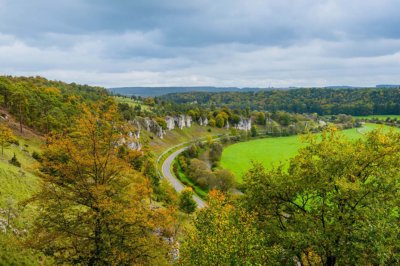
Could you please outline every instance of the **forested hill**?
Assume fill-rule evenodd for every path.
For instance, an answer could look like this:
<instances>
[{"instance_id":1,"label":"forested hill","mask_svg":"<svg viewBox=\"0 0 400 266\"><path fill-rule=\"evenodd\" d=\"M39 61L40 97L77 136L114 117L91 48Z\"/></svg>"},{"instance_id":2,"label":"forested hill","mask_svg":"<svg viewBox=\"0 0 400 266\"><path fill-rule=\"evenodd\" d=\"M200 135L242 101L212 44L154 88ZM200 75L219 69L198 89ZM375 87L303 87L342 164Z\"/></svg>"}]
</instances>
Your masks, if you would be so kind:
<instances>
[{"instance_id":1,"label":"forested hill","mask_svg":"<svg viewBox=\"0 0 400 266\"><path fill-rule=\"evenodd\" d=\"M180 104L183 103L190 103L208 106L218 106L225 105L231 108L249 108L253 110L279 111L277 110L299 113L317 113L321 115L340 114L359 115L400 114L400 88L365 88L355 89L351 88L341 89L317 88L305 88L301 89L260 91L256 92L236 92L214 93L209 92L175 93L159 97L163 100Z\"/></svg>"},{"instance_id":2,"label":"forested hill","mask_svg":"<svg viewBox=\"0 0 400 266\"><path fill-rule=\"evenodd\" d=\"M20 123L32 128L41 133L47 133L53 130L59 130L68 127L75 118L80 114L81 110L80 105L89 102L99 101L108 97L108 91L103 88L84 85L80 85L73 83L70 84L58 81L51 81L41 77L22 77L0 76L0 106L20 120Z\"/></svg>"},{"instance_id":3,"label":"forested hill","mask_svg":"<svg viewBox=\"0 0 400 266\"><path fill-rule=\"evenodd\" d=\"M197 87L130 87L110 88L109 91L114 94L118 94L126 96L133 96L150 97L159 96L171 93L180 93L203 92L251 92L264 90L260 88L245 88L229 87L225 87L199 86Z\"/></svg>"}]
</instances>

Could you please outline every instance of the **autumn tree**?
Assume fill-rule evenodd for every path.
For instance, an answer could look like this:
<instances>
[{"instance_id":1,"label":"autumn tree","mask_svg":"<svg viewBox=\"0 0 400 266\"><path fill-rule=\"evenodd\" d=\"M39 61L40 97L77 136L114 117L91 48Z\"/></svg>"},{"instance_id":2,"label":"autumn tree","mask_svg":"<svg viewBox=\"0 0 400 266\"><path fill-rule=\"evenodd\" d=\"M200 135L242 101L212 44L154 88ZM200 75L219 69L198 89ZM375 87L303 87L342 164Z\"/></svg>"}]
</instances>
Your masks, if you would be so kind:
<instances>
[{"instance_id":1,"label":"autumn tree","mask_svg":"<svg viewBox=\"0 0 400 266\"><path fill-rule=\"evenodd\" d=\"M245 176L243 204L249 210L253 210L258 214L259 225L266 232L274 232L276 240L286 248L286 252L296 258L300 262L310 261L314 264L332 265L388 265L399 264L398 226L393 226L399 221L397 212L398 202L400 163L400 134L391 132L386 134L376 131L370 133L362 139L355 141L348 140L334 128L330 128L320 136L309 137L308 145L300 150L298 155L291 160L288 168L280 167L267 171L260 164L256 164Z\"/></svg>"},{"instance_id":2,"label":"autumn tree","mask_svg":"<svg viewBox=\"0 0 400 266\"><path fill-rule=\"evenodd\" d=\"M3 156L4 154L4 148L8 145L13 141L15 140L15 137L12 130L2 123L0 123L0 138L1 152Z\"/></svg>"},{"instance_id":3,"label":"autumn tree","mask_svg":"<svg viewBox=\"0 0 400 266\"><path fill-rule=\"evenodd\" d=\"M255 215L239 207L234 204L220 192L213 190L209 194L208 206L198 211L197 215L193 222L193 229L189 231L185 238L181 248L180 261L180 265L276 265L276 257L281 252L281 248L277 245L274 246L269 244L269 236L257 230L257 220Z\"/></svg>"},{"instance_id":4,"label":"autumn tree","mask_svg":"<svg viewBox=\"0 0 400 266\"><path fill-rule=\"evenodd\" d=\"M55 258L57 264L105 265L164 264L167 252L162 239L159 235L163 228L160 223L159 213L150 209L149 204L150 192L145 178L138 172L132 169L127 162L118 157L118 149L117 144L121 136L115 105L107 104L82 110L84 114L70 131L50 138L48 145L43 154L41 171L42 185L40 190L32 200L37 203L39 212L35 223L35 227L28 242L30 246L40 250L46 254Z\"/></svg>"}]
</instances>

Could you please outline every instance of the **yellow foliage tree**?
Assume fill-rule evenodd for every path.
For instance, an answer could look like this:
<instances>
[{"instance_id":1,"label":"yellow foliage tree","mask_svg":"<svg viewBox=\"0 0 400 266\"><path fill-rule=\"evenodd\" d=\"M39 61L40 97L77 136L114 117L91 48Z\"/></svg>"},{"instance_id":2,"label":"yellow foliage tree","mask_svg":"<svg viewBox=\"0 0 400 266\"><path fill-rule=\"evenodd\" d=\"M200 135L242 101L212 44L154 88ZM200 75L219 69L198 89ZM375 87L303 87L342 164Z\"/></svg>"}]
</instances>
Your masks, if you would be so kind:
<instances>
[{"instance_id":1,"label":"yellow foliage tree","mask_svg":"<svg viewBox=\"0 0 400 266\"><path fill-rule=\"evenodd\" d=\"M160 224L162 214L151 209L149 203L150 192L144 176L132 169L128 163L118 157L118 145L121 135L115 105L108 103L102 106L94 106L91 111L85 107L83 117L79 119L71 132L54 136L49 139L49 143L44 153L42 167L42 184L41 191L32 199L37 202L40 212L35 223L35 229L32 236L29 240L28 244L54 257L59 264L102 265L163 264L167 261L167 253L166 246L161 236L162 228Z\"/></svg>"},{"instance_id":2,"label":"yellow foliage tree","mask_svg":"<svg viewBox=\"0 0 400 266\"><path fill-rule=\"evenodd\" d=\"M15 135L14 137L13 131L4 124L1 123L0 126L0 140L1 152L3 156L4 154L4 149L8 144L14 140L15 140Z\"/></svg>"}]
</instances>

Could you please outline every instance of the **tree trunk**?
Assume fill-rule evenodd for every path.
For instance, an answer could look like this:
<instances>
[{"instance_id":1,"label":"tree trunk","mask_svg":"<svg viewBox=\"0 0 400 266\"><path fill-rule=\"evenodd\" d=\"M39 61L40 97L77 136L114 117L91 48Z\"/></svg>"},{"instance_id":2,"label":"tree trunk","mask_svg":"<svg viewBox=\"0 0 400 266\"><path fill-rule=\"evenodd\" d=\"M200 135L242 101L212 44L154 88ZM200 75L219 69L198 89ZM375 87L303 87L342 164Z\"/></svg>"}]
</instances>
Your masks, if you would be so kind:
<instances>
[{"instance_id":1,"label":"tree trunk","mask_svg":"<svg viewBox=\"0 0 400 266\"><path fill-rule=\"evenodd\" d=\"M23 133L23 128L22 124L23 120L22 109L21 104L19 108L20 120L20 132Z\"/></svg>"},{"instance_id":2,"label":"tree trunk","mask_svg":"<svg viewBox=\"0 0 400 266\"><path fill-rule=\"evenodd\" d=\"M326 265L327 266L335 266L336 262L336 257L334 256L327 256Z\"/></svg>"},{"instance_id":3,"label":"tree trunk","mask_svg":"<svg viewBox=\"0 0 400 266\"><path fill-rule=\"evenodd\" d=\"M98 265L100 261L101 249L101 221L99 217L97 219L96 217L96 222L94 232L94 238L95 244L94 242L95 248L94 253L90 259L88 263L89 266L96 265Z\"/></svg>"}]
</instances>

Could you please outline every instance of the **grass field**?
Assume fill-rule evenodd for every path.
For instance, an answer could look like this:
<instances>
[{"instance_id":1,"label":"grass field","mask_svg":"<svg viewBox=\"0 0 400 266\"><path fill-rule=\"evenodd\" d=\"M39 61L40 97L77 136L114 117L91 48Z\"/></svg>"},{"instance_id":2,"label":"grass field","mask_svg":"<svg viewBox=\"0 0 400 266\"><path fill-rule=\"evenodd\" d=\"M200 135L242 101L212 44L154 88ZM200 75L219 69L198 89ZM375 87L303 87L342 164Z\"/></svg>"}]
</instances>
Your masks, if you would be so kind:
<instances>
[{"instance_id":1,"label":"grass field","mask_svg":"<svg viewBox=\"0 0 400 266\"><path fill-rule=\"evenodd\" d=\"M266 168L270 168L273 166L286 161L297 154L298 149L305 145L301 141L299 136L290 136L288 137L281 137L267 138L234 144L225 148L222 155L221 164L223 168L231 170L236 176L238 182L241 182L243 174L251 167L252 161L260 161ZM388 130L390 127L373 124L365 124L363 128L344 130L343 133L350 139L355 139L359 138L364 134L379 127L383 127L384 130Z\"/></svg>"},{"instance_id":2,"label":"grass field","mask_svg":"<svg viewBox=\"0 0 400 266\"><path fill-rule=\"evenodd\" d=\"M142 103L142 102L129 98L125 97L114 96L115 100L116 98L117 103L125 103L131 106L131 107L135 107L136 105L140 105L142 110L143 111L147 111L151 112L151 107Z\"/></svg>"},{"instance_id":3,"label":"grass field","mask_svg":"<svg viewBox=\"0 0 400 266\"><path fill-rule=\"evenodd\" d=\"M354 116L354 118L365 119L372 119L385 120L389 117L391 119L398 118L396 119L400 120L400 115L371 115L367 116Z\"/></svg>"},{"instance_id":4,"label":"grass field","mask_svg":"<svg viewBox=\"0 0 400 266\"><path fill-rule=\"evenodd\" d=\"M18 136L19 146L13 144L4 150L4 155L0 155L0 207L4 207L7 201L20 201L29 198L36 189L38 185L38 178L35 174L37 163L31 156L33 151L39 151L40 147L40 140L36 139L30 139L19 137ZM21 164L21 168L11 165L8 161L12 158L14 153Z\"/></svg>"}]
</instances>

